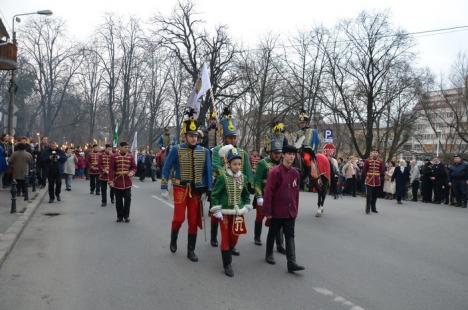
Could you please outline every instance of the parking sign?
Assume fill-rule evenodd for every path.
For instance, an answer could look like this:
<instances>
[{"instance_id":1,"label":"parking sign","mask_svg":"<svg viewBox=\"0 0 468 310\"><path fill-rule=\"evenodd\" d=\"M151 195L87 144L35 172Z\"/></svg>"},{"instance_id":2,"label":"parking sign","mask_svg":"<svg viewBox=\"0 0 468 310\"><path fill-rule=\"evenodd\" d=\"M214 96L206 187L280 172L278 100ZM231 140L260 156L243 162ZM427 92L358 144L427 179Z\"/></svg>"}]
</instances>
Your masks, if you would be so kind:
<instances>
[{"instance_id":1,"label":"parking sign","mask_svg":"<svg viewBox=\"0 0 468 310\"><path fill-rule=\"evenodd\" d=\"M327 143L332 143L333 141L333 134L332 129L325 129L324 132L324 142Z\"/></svg>"}]
</instances>

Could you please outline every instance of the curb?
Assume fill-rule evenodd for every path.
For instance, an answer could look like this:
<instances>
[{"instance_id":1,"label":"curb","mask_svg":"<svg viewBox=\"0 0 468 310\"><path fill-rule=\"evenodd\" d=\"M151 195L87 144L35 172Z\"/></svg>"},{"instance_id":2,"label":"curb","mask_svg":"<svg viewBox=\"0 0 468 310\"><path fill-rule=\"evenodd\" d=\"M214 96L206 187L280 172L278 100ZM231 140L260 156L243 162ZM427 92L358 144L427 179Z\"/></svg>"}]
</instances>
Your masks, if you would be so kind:
<instances>
[{"instance_id":1,"label":"curb","mask_svg":"<svg viewBox=\"0 0 468 310\"><path fill-rule=\"evenodd\" d=\"M21 235L24 229L34 214L36 210L41 203L47 191L43 189L37 192L34 197L32 203L27 206L25 211L18 218L7 230L4 234L0 234L0 269L5 261L12 250L17 241Z\"/></svg>"}]
</instances>

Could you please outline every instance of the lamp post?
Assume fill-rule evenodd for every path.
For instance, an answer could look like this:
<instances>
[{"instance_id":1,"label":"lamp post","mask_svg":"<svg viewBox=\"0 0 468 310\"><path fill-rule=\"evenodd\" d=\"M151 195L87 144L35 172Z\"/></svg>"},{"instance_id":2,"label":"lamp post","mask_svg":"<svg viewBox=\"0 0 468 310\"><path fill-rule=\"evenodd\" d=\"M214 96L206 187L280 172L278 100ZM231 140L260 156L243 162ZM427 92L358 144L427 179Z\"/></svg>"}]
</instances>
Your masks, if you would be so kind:
<instances>
[{"instance_id":1,"label":"lamp post","mask_svg":"<svg viewBox=\"0 0 468 310\"><path fill-rule=\"evenodd\" d=\"M17 86L15 82L16 69L12 69L11 78L9 85L9 89L10 95L8 109L8 119L7 130L8 134L13 135L13 111L16 89L17 91ZM32 15L36 14L49 16L54 13L50 10L40 10L40 11L18 14L14 15L12 21L12 39L15 46L17 45L15 27L15 21L21 22L19 16Z\"/></svg>"},{"instance_id":2,"label":"lamp post","mask_svg":"<svg viewBox=\"0 0 468 310\"><path fill-rule=\"evenodd\" d=\"M439 157L439 149L440 139L440 135L441 131L436 131L437 144L436 151L436 156Z\"/></svg>"}]
</instances>

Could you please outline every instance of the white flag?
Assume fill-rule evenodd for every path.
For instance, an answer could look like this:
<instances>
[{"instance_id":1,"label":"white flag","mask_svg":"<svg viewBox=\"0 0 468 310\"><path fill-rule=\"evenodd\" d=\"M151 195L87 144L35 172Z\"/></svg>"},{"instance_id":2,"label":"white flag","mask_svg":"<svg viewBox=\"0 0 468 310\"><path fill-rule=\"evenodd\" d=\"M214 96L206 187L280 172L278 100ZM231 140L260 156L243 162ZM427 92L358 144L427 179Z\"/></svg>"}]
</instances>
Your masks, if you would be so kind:
<instances>
[{"instance_id":1,"label":"white flag","mask_svg":"<svg viewBox=\"0 0 468 310\"><path fill-rule=\"evenodd\" d=\"M138 150L137 135L137 130L134 135L133 141L130 150L134 157L135 163L136 165L137 163Z\"/></svg>"},{"instance_id":2,"label":"white flag","mask_svg":"<svg viewBox=\"0 0 468 310\"><path fill-rule=\"evenodd\" d=\"M200 109L200 98L211 88L211 84L207 67L206 63L201 67L200 75L196 82L192 91L188 99L187 108L191 108L195 111L198 117Z\"/></svg>"},{"instance_id":3,"label":"white flag","mask_svg":"<svg viewBox=\"0 0 468 310\"><path fill-rule=\"evenodd\" d=\"M201 86L199 91L198 92L197 96L197 100L201 97L211 88L211 84L209 75L206 63L205 63L202 68L201 71Z\"/></svg>"}]
</instances>

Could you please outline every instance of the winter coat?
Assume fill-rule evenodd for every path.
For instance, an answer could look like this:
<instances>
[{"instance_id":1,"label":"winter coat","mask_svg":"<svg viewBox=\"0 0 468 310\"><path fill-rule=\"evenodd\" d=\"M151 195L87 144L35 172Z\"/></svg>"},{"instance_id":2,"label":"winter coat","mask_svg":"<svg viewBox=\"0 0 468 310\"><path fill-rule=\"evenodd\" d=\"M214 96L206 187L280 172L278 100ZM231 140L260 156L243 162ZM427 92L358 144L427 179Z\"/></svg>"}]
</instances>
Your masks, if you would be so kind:
<instances>
[{"instance_id":1,"label":"winter coat","mask_svg":"<svg viewBox=\"0 0 468 310\"><path fill-rule=\"evenodd\" d=\"M24 180L28 174L29 172L29 168L33 163L33 158L31 154L25 150L17 150L19 151L15 151L9 159L9 164L11 167L12 175L13 179L18 180Z\"/></svg>"},{"instance_id":2,"label":"winter coat","mask_svg":"<svg viewBox=\"0 0 468 310\"><path fill-rule=\"evenodd\" d=\"M67 159L66 160L64 164L64 174L74 175L75 173L75 168L77 161L77 160L74 154L66 154Z\"/></svg>"}]
</instances>

